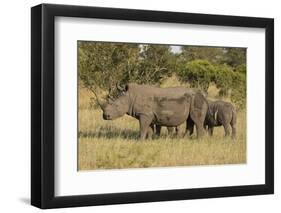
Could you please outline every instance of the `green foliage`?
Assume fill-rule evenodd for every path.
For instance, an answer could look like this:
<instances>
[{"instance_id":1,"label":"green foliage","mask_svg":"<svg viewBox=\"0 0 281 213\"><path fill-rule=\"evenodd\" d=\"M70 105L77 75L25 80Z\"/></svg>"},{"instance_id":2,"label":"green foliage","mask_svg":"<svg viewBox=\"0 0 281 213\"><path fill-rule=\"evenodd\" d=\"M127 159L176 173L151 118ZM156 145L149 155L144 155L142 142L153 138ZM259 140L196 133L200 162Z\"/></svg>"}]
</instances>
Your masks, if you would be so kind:
<instances>
[{"instance_id":1,"label":"green foliage","mask_svg":"<svg viewBox=\"0 0 281 213\"><path fill-rule=\"evenodd\" d=\"M226 48L226 51L223 58L222 62L228 64L229 66L236 67L242 64L246 64L246 48Z\"/></svg>"},{"instance_id":2,"label":"green foliage","mask_svg":"<svg viewBox=\"0 0 281 213\"><path fill-rule=\"evenodd\" d=\"M234 72L233 76L232 87L231 99L236 105L239 109L245 108L246 104L246 77L245 73Z\"/></svg>"},{"instance_id":3,"label":"green foliage","mask_svg":"<svg viewBox=\"0 0 281 213\"><path fill-rule=\"evenodd\" d=\"M133 75L129 78L128 77L127 82L131 81L139 83L152 84L158 84L166 77L171 73L172 55L171 50L170 52L170 47L166 45L142 45L142 48L140 53L139 54L139 60L137 63L137 67L134 71Z\"/></svg>"},{"instance_id":4,"label":"green foliage","mask_svg":"<svg viewBox=\"0 0 281 213\"><path fill-rule=\"evenodd\" d=\"M234 71L237 72L241 73L245 75L246 75L246 64L244 63L242 64L241 64L237 66L236 66Z\"/></svg>"},{"instance_id":5,"label":"green foliage","mask_svg":"<svg viewBox=\"0 0 281 213\"><path fill-rule=\"evenodd\" d=\"M235 70L227 64L213 64L206 60L194 60L187 63L178 70L178 74L180 78L180 80L184 82L188 82L192 87L199 88L206 92L207 92L210 84L214 83L219 90L219 95L225 97L230 96L231 100L240 108L242 108L245 106L246 96L246 76L245 65L241 65Z\"/></svg>"},{"instance_id":6,"label":"green foliage","mask_svg":"<svg viewBox=\"0 0 281 213\"><path fill-rule=\"evenodd\" d=\"M208 47L199 47L183 46L179 53L172 53L170 45L153 45L147 44L143 45L135 44L78 41L78 58L79 82L88 89L97 91L98 88L113 96L116 96L116 84L125 84L129 82L134 82L142 84L146 84L159 85L163 80L175 74L182 82L187 83L192 87L199 88L207 92L211 83L215 84L219 91L219 95L230 98L238 106L242 108L245 107L246 97L246 48Z\"/></svg>"},{"instance_id":7,"label":"green foliage","mask_svg":"<svg viewBox=\"0 0 281 213\"><path fill-rule=\"evenodd\" d=\"M221 95L219 96L228 96L228 94L229 90L233 88L233 83L232 85L233 77L233 69L229 66L225 64L221 64L223 65L216 65L216 70L214 78L214 82L216 85L220 90L219 94Z\"/></svg>"},{"instance_id":8,"label":"green foliage","mask_svg":"<svg viewBox=\"0 0 281 213\"><path fill-rule=\"evenodd\" d=\"M110 90L114 87L116 83L126 81L126 77L128 78L135 68L136 68L139 55L139 46L136 44L115 44L111 43L91 42L78 42L79 60L79 77L82 81L84 86L88 88L94 88L98 87L104 90Z\"/></svg>"},{"instance_id":9,"label":"green foliage","mask_svg":"<svg viewBox=\"0 0 281 213\"><path fill-rule=\"evenodd\" d=\"M172 70L172 63L175 63L175 59L172 54L168 45L144 45L132 44L114 43L88 42L80 41L78 43L79 63L79 77L85 87L95 91L98 88L105 90L112 94L116 93L116 84L125 84L129 82L133 82L151 84L158 84L164 78L170 75Z\"/></svg>"},{"instance_id":10,"label":"green foliage","mask_svg":"<svg viewBox=\"0 0 281 213\"><path fill-rule=\"evenodd\" d=\"M225 53L225 48L211 47L192 46L184 46L182 49L181 57L184 62L187 62L195 60L206 60L212 63L219 63L223 60Z\"/></svg>"},{"instance_id":11,"label":"green foliage","mask_svg":"<svg viewBox=\"0 0 281 213\"><path fill-rule=\"evenodd\" d=\"M192 86L190 87L194 87L202 89L206 92L208 91L209 85L214 79L216 68L211 63L206 60L195 60L188 62L184 68L180 70L179 69L179 74L181 81L186 82L187 82Z\"/></svg>"}]
</instances>

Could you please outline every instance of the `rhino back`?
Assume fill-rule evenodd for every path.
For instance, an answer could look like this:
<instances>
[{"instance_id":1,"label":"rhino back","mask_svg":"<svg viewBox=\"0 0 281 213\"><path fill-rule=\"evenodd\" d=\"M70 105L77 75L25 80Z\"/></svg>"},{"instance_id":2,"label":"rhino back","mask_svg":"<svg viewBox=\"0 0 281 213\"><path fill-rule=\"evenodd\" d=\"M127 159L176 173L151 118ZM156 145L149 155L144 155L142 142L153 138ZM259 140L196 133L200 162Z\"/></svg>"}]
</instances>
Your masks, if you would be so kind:
<instances>
[{"instance_id":1,"label":"rhino back","mask_svg":"<svg viewBox=\"0 0 281 213\"><path fill-rule=\"evenodd\" d=\"M188 94L193 95L200 90L182 87L176 87L162 88L154 86L148 85L129 84L128 88L129 88L130 93L133 94L137 95L140 94L143 96L147 96L166 97L171 97L178 98L185 94Z\"/></svg>"}]
</instances>

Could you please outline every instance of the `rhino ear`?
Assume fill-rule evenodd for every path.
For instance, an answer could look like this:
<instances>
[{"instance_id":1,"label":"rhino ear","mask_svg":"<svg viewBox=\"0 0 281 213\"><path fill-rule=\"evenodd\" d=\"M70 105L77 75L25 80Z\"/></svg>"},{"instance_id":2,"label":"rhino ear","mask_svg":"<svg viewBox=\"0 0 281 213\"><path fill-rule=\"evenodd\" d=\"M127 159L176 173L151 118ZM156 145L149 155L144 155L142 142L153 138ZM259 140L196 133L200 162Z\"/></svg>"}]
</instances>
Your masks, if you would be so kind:
<instances>
[{"instance_id":1,"label":"rhino ear","mask_svg":"<svg viewBox=\"0 0 281 213\"><path fill-rule=\"evenodd\" d=\"M122 91L124 91L124 87L123 89L119 84L120 83L116 83L116 87L119 92Z\"/></svg>"}]
</instances>

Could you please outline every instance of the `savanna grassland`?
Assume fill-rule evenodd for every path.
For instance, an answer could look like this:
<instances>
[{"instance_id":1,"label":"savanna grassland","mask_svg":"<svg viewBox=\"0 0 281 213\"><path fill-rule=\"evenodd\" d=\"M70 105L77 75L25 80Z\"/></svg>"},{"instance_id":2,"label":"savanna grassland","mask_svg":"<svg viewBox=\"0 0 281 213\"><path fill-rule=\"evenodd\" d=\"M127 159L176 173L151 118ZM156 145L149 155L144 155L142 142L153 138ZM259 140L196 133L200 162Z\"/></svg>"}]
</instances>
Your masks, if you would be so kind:
<instances>
[{"instance_id":1,"label":"savanna grassland","mask_svg":"<svg viewBox=\"0 0 281 213\"><path fill-rule=\"evenodd\" d=\"M246 61L247 49L239 47L223 47L153 44L88 41L77 41L79 94L78 119L79 124L78 145L78 170L136 168L197 165L239 164L246 163L246 88L247 66ZM206 136L199 140L195 138L196 133L190 138L184 137L185 124L181 125L178 136L168 136L166 128L162 127L161 137L143 141L139 141L139 123L137 119L127 116L111 121L102 120L102 112L99 107L103 101L120 97L120 87L132 83L165 87L181 86L200 89L204 94L208 94L209 99L217 100L221 99L231 102L239 109L237 113L237 139L234 141L229 138L224 138L223 126L215 128L213 137Z\"/></svg>"},{"instance_id":2,"label":"savanna grassland","mask_svg":"<svg viewBox=\"0 0 281 213\"><path fill-rule=\"evenodd\" d=\"M162 128L161 134L160 138L155 138L151 140L139 141L139 121L126 115L118 119L111 121L102 120L102 111L98 108L92 107L91 102L92 93L85 89L79 89L79 112L78 165L78 170L109 169L136 168L178 166L203 165L234 164L246 163L246 114L245 110L238 110L237 127L237 137L235 141L230 138L224 138L224 132L223 127L219 127L215 128L213 137L206 136L199 140L195 138L195 134L192 138L184 137L185 124L181 125L178 136L168 136L166 128ZM217 92L215 87L210 87L209 95L215 97ZM165 86L170 86L169 80Z\"/></svg>"}]
</instances>

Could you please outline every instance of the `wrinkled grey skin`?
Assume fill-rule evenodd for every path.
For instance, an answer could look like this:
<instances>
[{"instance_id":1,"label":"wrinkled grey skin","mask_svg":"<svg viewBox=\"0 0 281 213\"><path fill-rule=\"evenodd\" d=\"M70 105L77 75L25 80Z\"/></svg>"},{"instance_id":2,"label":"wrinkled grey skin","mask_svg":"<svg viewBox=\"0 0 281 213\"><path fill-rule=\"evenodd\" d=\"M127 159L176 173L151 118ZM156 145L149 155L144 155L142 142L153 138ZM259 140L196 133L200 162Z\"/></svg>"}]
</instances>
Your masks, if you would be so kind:
<instances>
[{"instance_id":1,"label":"wrinkled grey skin","mask_svg":"<svg viewBox=\"0 0 281 213\"><path fill-rule=\"evenodd\" d=\"M146 138L151 138L153 133L154 125L170 127L174 127L178 126L190 118L197 128L197 137L200 137L204 135L204 122L208 108L208 104L206 98L198 90L181 87L165 88L161 88L147 85L129 84L125 88L125 90L121 96L114 101L109 102L103 109L103 118L106 120L112 120L127 114L139 120L140 128L140 137L142 140Z\"/></svg>"},{"instance_id":2,"label":"wrinkled grey skin","mask_svg":"<svg viewBox=\"0 0 281 213\"><path fill-rule=\"evenodd\" d=\"M225 131L225 136L229 136L230 134L230 129L232 129L232 138L236 138L236 123L237 117L235 108L231 103L223 101L208 101L209 107L204 124L204 125L208 127L209 134L212 136L214 127L221 126L223 126Z\"/></svg>"},{"instance_id":3,"label":"wrinkled grey skin","mask_svg":"<svg viewBox=\"0 0 281 213\"><path fill-rule=\"evenodd\" d=\"M186 130L185 135L191 136L193 134L194 128L194 123L190 117L189 117L187 121L186 122ZM172 136L173 135L178 135L179 130L177 126L175 127L167 127L168 133L168 135ZM161 127L162 126L156 125L154 131L159 138L161 131ZM206 92L202 90L197 90L206 98L207 98L207 94Z\"/></svg>"}]
</instances>

